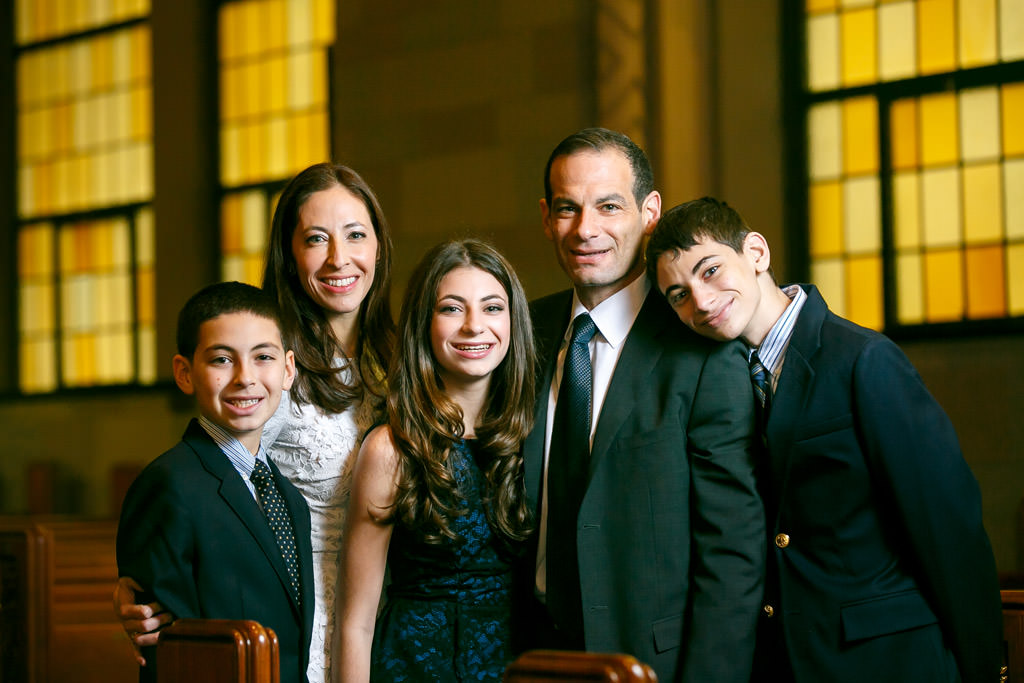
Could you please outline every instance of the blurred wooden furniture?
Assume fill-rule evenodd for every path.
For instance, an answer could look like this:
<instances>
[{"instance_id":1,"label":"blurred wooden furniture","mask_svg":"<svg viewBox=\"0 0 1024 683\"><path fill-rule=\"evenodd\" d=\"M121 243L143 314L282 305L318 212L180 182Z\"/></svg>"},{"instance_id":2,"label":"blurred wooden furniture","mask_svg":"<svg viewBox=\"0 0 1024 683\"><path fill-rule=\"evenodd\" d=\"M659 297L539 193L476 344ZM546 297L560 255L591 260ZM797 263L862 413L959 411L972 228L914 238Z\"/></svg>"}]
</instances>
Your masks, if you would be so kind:
<instances>
[{"instance_id":1,"label":"blurred wooden furniture","mask_svg":"<svg viewBox=\"0 0 1024 683\"><path fill-rule=\"evenodd\" d=\"M1004 642L1006 650L1006 672L1003 679L1009 683L1024 683L1024 590L1001 590L1004 633Z\"/></svg>"},{"instance_id":2,"label":"blurred wooden furniture","mask_svg":"<svg viewBox=\"0 0 1024 683\"><path fill-rule=\"evenodd\" d=\"M54 517L0 517L0 683L15 682L42 683L74 681L84 683L132 683L137 680L138 672L127 638L112 612L112 595L117 576L115 552L116 520L99 521Z\"/></svg>"},{"instance_id":3,"label":"blurred wooden furniture","mask_svg":"<svg viewBox=\"0 0 1024 683\"><path fill-rule=\"evenodd\" d=\"M657 676L649 666L628 655L620 654L540 650L525 652L507 667L503 680L507 683L557 683L580 682L632 683L657 683Z\"/></svg>"},{"instance_id":4,"label":"blurred wooden furniture","mask_svg":"<svg viewBox=\"0 0 1024 683\"><path fill-rule=\"evenodd\" d=\"M162 683L279 683L279 649L277 637L273 630L251 620L179 619L162 631L157 646L157 682Z\"/></svg>"}]
</instances>

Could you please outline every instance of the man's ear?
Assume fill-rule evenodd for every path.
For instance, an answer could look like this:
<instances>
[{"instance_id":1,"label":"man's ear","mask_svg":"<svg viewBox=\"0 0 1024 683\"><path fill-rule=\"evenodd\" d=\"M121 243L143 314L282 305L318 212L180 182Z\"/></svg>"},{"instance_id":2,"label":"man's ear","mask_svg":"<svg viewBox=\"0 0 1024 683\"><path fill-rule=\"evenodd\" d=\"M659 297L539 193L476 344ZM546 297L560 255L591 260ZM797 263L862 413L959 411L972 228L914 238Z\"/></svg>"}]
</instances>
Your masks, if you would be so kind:
<instances>
[{"instance_id":1,"label":"man's ear","mask_svg":"<svg viewBox=\"0 0 1024 683\"><path fill-rule=\"evenodd\" d=\"M545 198L540 198L539 203L543 227L545 235L549 241L554 241L554 234L550 224L550 209Z\"/></svg>"},{"instance_id":2,"label":"man's ear","mask_svg":"<svg viewBox=\"0 0 1024 683\"><path fill-rule=\"evenodd\" d=\"M662 201L659 191L652 191L644 200L640 206L641 217L644 222L644 234L648 236L652 233L661 215L661 207Z\"/></svg>"},{"instance_id":3,"label":"man's ear","mask_svg":"<svg viewBox=\"0 0 1024 683\"><path fill-rule=\"evenodd\" d=\"M743 245L743 252L751 261L757 274L760 274L768 271L770 267L770 250L767 241L764 236L757 232L748 232L744 238Z\"/></svg>"},{"instance_id":4,"label":"man's ear","mask_svg":"<svg viewBox=\"0 0 1024 683\"><path fill-rule=\"evenodd\" d=\"M187 395L192 395L195 390L191 376L191 364L189 360L180 354L176 354L173 358L172 363L174 379L180 390Z\"/></svg>"},{"instance_id":5,"label":"man's ear","mask_svg":"<svg viewBox=\"0 0 1024 683\"><path fill-rule=\"evenodd\" d=\"M286 369L283 388L285 391L290 390L295 378L296 374L294 355L293 350L288 350L285 355L285 367Z\"/></svg>"}]
</instances>

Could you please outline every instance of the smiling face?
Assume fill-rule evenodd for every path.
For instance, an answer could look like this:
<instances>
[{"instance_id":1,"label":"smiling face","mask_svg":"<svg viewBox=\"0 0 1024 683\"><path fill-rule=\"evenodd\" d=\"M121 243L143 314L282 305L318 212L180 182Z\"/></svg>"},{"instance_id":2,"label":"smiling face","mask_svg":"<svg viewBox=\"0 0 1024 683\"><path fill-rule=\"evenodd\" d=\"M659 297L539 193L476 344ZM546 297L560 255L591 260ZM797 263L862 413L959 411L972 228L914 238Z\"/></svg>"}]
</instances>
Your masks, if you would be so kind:
<instances>
[{"instance_id":1,"label":"smiling face","mask_svg":"<svg viewBox=\"0 0 1024 683\"><path fill-rule=\"evenodd\" d=\"M657 260L657 284L683 323L703 336L718 340L741 338L753 347L759 345L778 316L766 306L762 306L761 274L768 278L769 255L766 242L759 233L751 232L744 239L742 252L738 252L728 245L706 238L698 239L696 245L688 249L664 252Z\"/></svg>"},{"instance_id":2,"label":"smiling face","mask_svg":"<svg viewBox=\"0 0 1024 683\"><path fill-rule=\"evenodd\" d=\"M378 252L378 243L370 215L363 201L342 186L336 186L311 194L298 211L298 222L292 236L292 250L299 280L305 292L323 311L339 339L344 340L350 337L361 306L373 283Z\"/></svg>"},{"instance_id":3,"label":"smiling face","mask_svg":"<svg viewBox=\"0 0 1024 683\"><path fill-rule=\"evenodd\" d=\"M430 335L432 352L440 367L441 380L449 391L455 386L464 386L482 381L489 382L491 374L505 358L509 348L511 329L508 294L498 280L490 273L475 267L459 267L448 272L439 283L436 303L431 320Z\"/></svg>"},{"instance_id":4,"label":"smiling face","mask_svg":"<svg viewBox=\"0 0 1024 683\"><path fill-rule=\"evenodd\" d=\"M177 354L173 361L174 374L177 385L186 394L195 395L201 414L234 435L252 454L257 452L263 426L278 408L282 392L290 388L295 376L294 358L291 351L284 352L279 329L273 320L250 313L225 313L200 324L197 346L191 360Z\"/></svg>"},{"instance_id":5,"label":"smiling face","mask_svg":"<svg viewBox=\"0 0 1024 683\"><path fill-rule=\"evenodd\" d=\"M541 199L541 210L546 235L554 245L559 264L572 281L582 302L590 309L627 285L644 272L642 246L643 238L654 226L660 214L661 200L658 192L652 192L638 205L633 195L633 173L626 155L613 147L599 152L583 151L556 158L550 168L551 202Z\"/></svg>"}]
</instances>

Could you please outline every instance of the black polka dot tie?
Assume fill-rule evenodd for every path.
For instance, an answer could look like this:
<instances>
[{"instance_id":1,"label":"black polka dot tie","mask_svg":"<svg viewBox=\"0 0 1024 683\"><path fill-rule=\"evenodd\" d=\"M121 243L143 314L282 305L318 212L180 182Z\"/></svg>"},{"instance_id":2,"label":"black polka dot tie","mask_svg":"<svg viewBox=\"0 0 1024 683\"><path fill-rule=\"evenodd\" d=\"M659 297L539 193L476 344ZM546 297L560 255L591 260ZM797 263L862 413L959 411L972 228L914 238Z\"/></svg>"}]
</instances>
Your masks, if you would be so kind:
<instances>
[{"instance_id":1,"label":"black polka dot tie","mask_svg":"<svg viewBox=\"0 0 1024 683\"><path fill-rule=\"evenodd\" d=\"M292 589L297 601L301 600L298 560L291 519L282 497L274 481L271 470L264 462L257 460L250 479L254 485L256 493L281 552L287 569Z\"/></svg>"}]
</instances>

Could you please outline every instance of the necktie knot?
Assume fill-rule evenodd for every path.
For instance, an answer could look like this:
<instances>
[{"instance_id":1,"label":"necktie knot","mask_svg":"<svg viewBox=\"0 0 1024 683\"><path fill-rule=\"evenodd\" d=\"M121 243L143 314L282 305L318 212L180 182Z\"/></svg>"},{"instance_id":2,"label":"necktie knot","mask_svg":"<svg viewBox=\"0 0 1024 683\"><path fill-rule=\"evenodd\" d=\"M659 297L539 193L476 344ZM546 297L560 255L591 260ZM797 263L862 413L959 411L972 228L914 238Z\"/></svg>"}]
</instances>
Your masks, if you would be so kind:
<instances>
[{"instance_id":1,"label":"necktie knot","mask_svg":"<svg viewBox=\"0 0 1024 683\"><path fill-rule=\"evenodd\" d=\"M749 366L752 385L757 402L756 409L759 425L763 428L766 422L771 400L771 376L761 361L755 349L749 356Z\"/></svg>"},{"instance_id":2,"label":"necktie knot","mask_svg":"<svg viewBox=\"0 0 1024 683\"><path fill-rule=\"evenodd\" d=\"M573 330L570 342L572 344L588 344L598 331L592 319L587 313L582 313L575 318L573 322Z\"/></svg>"}]
</instances>

